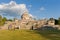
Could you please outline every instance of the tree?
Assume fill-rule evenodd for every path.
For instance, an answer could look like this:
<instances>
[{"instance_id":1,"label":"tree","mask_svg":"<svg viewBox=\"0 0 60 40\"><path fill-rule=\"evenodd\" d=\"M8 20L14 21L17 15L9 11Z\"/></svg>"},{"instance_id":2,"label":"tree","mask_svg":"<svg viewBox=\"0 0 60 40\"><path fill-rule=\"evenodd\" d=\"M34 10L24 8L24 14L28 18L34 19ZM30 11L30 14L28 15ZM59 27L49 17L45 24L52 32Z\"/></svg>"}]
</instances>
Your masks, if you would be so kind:
<instances>
[{"instance_id":1,"label":"tree","mask_svg":"<svg viewBox=\"0 0 60 40\"><path fill-rule=\"evenodd\" d=\"M4 25L5 21L7 21L7 18L5 17L3 17L2 21Z\"/></svg>"},{"instance_id":2,"label":"tree","mask_svg":"<svg viewBox=\"0 0 60 40\"><path fill-rule=\"evenodd\" d=\"M5 17L1 20L6 21L7 21L7 18Z\"/></svg>"},{"instance_id":3,"label":"tree","mask_svg":"<svg viewBox=\"0 0 60 40\"><path fill-rule=\"evenodd\" d=\"M57 19L55 19L55 23L56 25L60 25L60 17Z\"/></svg>"},{"instance_id":4,"label":"tree","mask_svg":"<svg viewBox=\"0 0 60 40\"><path fill-rule=\"evenodd\" d=\"M14 21L12 19L8 19L8 21Z\"/></svg>"},{"instance_id":5,"label":"tree","mask_svg":"<svg viewBox=\"0 0 60 40\"><path fill-rule=\"evenodd\" d=\"M58 25L58 21L59 20L55 19L55 25Z\"/></svg>"},{"instance_id":6,"label":"tree","mask_svg":"<svg viewBox=\"0 0 60 40\"><path fill-rule=\"evenodd\" d=\"M4 25L6 20L8 19L6 17L2 17L0 14L0 26Z\"/></svg>"},{"instance_id":7,"label":"tree","mask_svg":"<svg viewBox=\"0 0 60 40\"><path fill-rule=\"evenodd\" d=\"M54 18L50 18L49 20L54 20Z\"/></svg>"},{"instance_id":8,"label":"tree","mask_svg":"<svg viewBox=\"0 0 60 40\"><path fill-rule=\"evenodd\" d=\"M2 21L2 16L0 14L0 21Z\"/></svg>"},{"instance_id":9,"label":"tree","mask_svg":"<svg viewBox=\"0 0 60 40\"><path fill-rule=\"evenodd\" d=\"M57 19L60 20L60 17Z\"/></svg>"},{"instance_id":10,"label":"tree","mask_svg":"<svg viewBox=\"0 0 60 40\"><path fill-rule=\"evenodd\" d=\"M60 16L58 19L58 23L60 26Z\"/></svg>"}]
</instances>

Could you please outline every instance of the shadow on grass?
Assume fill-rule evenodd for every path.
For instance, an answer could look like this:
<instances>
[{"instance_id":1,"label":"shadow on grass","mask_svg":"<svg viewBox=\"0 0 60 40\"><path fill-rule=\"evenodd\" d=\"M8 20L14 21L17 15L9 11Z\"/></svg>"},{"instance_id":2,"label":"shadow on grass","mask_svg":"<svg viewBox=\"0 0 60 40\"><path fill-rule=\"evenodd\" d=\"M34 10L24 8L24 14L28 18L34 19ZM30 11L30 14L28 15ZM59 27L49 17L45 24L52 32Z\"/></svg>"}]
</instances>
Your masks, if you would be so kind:
<instances>
[{"instance_id":1,"label":"shadow on grass","mask_svg":"<svg viewBox=\"0 0 60 40\"><path fill-rule=\"evenodd\" d=\"M53 40L60 40L60 30L34 30L35 33L39 34L48 39Z\"/></svg>"}]
</instances>

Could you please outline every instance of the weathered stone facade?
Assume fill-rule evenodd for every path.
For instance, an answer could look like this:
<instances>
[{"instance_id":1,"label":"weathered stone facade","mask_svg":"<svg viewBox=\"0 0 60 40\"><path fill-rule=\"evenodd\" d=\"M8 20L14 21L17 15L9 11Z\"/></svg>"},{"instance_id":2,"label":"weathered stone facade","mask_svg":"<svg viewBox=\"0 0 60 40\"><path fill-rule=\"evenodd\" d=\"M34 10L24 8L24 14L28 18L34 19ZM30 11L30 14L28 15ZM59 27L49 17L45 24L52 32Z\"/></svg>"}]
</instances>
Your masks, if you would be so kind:
<instances>
[{"instance_id":1,"label":"weathered stone facade","mask_svg":"<svg viewBox=\"0 0 60 40\"><path fill-rule=\"evenodd\" d=\"M8 28L15 29L13 28L22 29L30 29L28 30L32 29L36 29L41 27L45 25L50 25L48 26L55 25L55 21L53 20L48 20L44 19L40 20L36 20L32 19L32 17L26 12L24 13L23 13L20 20L15 19L17 20L10 22L12 21L7 21L5 25L4 26L4 27L1 28L4 28L5 26L5 30L6 29L10 29Z\"/></svg>"},{"instance_id":2,"label":"weathered stone facade","mask_svg":"<svg viewBox=\"0 0 60 40\"><path fill-rule=\"evenodd\" d=\"M55 21L53 20L48 20L48 25L55 25Z\"/></svg>"}]
</instances>

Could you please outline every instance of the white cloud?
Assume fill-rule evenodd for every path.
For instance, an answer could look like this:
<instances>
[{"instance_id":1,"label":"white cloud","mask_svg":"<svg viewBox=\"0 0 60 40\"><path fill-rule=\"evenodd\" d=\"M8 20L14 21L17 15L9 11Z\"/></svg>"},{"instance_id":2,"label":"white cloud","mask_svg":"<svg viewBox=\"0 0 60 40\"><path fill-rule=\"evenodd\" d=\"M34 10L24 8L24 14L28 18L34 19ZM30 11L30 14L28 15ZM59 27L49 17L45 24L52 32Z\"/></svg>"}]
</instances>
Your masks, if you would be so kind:
<instances>
[{"instance_id":1,"label":"white cloud","mask_svg":"<svg viewBox=\"0 0 60 40\"><path fill-rule=\"evenodd\" d=\"M0 14L3 13L3 15L7 15L14 16L20 15L24 13L26 10L28 13L28 9L26 8L26 4L17 4L16 2L12 1L10 3L6 3L0 4Z\"/></svg>"},{"instance_id":2,"label":"white cloud","mask_svg":"<svg viewBox=\"0 0 60 40\"><path fill-rule=\"evenodd\" d=\"M31 4L29 5L28 6L28 10L31 10L32 6Z\"/></svg>"},{"instance_id":3,"label":"white cloud","mask_svg":"<svg viewBox=\"0 0 60 40\"><path fill-rule=\"evenodd\" d=\"M28 15L34 19L35 18L36 19L38 17L31 15L33 14L30 14Z\"/></svg>"},{"instance_id":4,"label":"white cloud","mask_svg":"<svg viewBox=\"0 0 60 40\"><path fill-rule=\"evenodd\" d=\"M28 12L28 10L26 6L26 4L18 4L14 1L9 2L11 3L6 3L0 4L0 14L4 15L3 16L16 17L20 16L21 15L25 12ZM30 14L29 13L30 17L35 18L35 16L34 16ZM29 5L29 8L33 7L31 6L33 5Z\"/></svg>"},{"instance_id":5,"label":"white cloud","mask_svg":"<svg viewBox=\"0 0 60 40\"><path fill-rule=\"evenodd\" d=\"M44 11L45 9L45 7L40 7L40 11Z\"/></svg>"},{"instance_id":6,"label":"white cloud","mask_svg":"<svg viewBox=\"0 0 60 40\"><path fill-rule=\"evenodd\" d=\"M34 16L30 14L28 15L33 18Z\"/></svg>"},{"instance_id":7,"label":"white cloud","mask_svg":"<svg viewBox=\"0 0 60 40\"><path fill-rule=\"evenodd\" d=\"M32 7L31 3L28 7L32 8L30 7Z\"/></svg>"}]
</instances>

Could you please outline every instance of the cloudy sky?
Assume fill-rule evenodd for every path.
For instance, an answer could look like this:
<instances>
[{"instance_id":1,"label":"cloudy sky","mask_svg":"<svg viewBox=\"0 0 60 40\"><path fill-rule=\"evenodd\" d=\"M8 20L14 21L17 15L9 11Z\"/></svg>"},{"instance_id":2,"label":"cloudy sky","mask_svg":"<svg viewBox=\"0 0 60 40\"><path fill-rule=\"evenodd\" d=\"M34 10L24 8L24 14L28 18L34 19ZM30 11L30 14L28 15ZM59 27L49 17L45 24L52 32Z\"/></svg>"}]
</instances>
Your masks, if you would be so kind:
<instances>
[{"instance_id":1,"label":"cloudy sky","mask_svg":"<svg viewBox=\"0 0 60 40\"><path fill-rule=\"evenodd\" d=\"M17 17L15 18L20 18L20 15L24 14L22 13L26 11L29 12L30 15L34 17L39 19L40 18L50 18L51 17L56 18L60 17L60 0L0 0L0 15L4 16L8 18L12 18Z\"/></svg>"}]
</instances>

